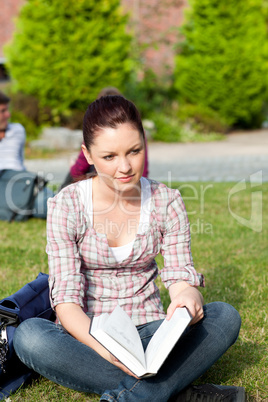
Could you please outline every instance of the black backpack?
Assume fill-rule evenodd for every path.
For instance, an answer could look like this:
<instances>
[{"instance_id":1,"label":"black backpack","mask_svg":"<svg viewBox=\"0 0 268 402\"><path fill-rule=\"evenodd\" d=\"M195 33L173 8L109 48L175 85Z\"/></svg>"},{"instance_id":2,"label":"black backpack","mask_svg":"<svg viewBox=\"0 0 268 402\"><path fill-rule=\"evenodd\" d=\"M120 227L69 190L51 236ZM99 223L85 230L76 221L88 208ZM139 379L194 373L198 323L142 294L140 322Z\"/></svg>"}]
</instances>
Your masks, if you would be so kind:
<instances>
[{"instance_id":1,"label":"black backpack","mask_svg":"<svg viewBox=\"0 0 268 402\"><path fill-rule=\"evenodd\" d=\"M17 221L24 221L28 219L32 216L34 203L35 198L38 192L46 186L47 181L43 178L34 173L26 171L2 170L0 173L0 220L5 220L10 222L14 220Z\"/></svg>"},{"instance_id":2,"label":"black backpack","mask_svg":"<svg viewBox=\"0 0 268 402\"><path fill-rule=\"evenodd\" d=\"M20 361L15 353L13 346L13 337L16 329L20 322L32 317L39 317L51 320L55 319L50 303L49 299L48 274L39 273L36 279L22 287L19 291L10 296L5 298L0 301L0 400L8 396L15 391L28 379L32 376L33 372Z\"/></svg>"}]
</instances>

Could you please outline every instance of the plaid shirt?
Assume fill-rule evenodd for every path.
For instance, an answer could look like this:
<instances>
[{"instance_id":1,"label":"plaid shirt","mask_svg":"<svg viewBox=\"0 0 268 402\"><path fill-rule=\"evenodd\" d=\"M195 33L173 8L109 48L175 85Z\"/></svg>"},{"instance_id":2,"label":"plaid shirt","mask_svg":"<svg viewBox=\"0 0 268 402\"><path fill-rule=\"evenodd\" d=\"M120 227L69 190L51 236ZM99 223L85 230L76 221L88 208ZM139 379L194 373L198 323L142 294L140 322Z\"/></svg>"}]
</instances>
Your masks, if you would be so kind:
<instances>
[{"instance_id":1,"label":"plaid shirt","mask_svg":"<svg viewBox=\"0 0 268 402\"><path fill-rule=\"evenodd\" d=\"M118 303L128 314L136 326L141 324L166 317L165 316L158 289L154 281L159 273L163 282L167 288L172 284L179 281L186 281L193 286L203 286L203 276L194 270L190 247L190 227L184 204L178 190L168 188L164 184L149 180L151 190L150 213L149 224L144 233L136 235L130 255L121 262L117 263L108 243L105 234L97 233L92 226L81 198L77 182L65 188L53 198L48 200L47 230L47 249L50 273L49 279L51 304L54 308L57 304L69 302L80 305L88 316L98 315L105 312L110 313ZM154 259L159 252L164 256L164 267L160 272Z\"/></svg>"}]
</instances>

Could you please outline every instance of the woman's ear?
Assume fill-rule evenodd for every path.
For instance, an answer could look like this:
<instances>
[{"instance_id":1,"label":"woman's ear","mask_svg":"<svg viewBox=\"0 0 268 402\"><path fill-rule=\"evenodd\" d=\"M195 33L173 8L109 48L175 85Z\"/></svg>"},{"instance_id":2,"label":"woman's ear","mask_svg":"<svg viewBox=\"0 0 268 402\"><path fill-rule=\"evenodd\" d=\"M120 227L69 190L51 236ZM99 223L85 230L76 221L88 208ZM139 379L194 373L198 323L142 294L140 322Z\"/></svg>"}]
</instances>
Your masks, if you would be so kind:
<instances>
[{"instance_id":1,"label":"woman's ear","mask_svg":"<svg viewBox=\"0 0 268 402\"><path fill-rule=\"evenodd\" d=\"M89 165L93 165L94 164L91 158L90 153L87 149L85 145L83 143L81 147L81 148L86 159Z\"/></svg>"}]
</instances>

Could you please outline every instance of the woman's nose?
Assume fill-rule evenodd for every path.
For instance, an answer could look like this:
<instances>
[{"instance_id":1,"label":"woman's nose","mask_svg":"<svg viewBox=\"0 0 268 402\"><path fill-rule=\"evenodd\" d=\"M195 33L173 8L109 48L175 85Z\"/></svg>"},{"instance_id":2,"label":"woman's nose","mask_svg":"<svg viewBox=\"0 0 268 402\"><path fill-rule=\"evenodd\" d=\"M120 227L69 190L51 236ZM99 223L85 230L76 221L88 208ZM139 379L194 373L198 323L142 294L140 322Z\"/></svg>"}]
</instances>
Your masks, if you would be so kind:
<instances>
[{"instance_id":1,"label":"woman's nose","mask_svg":"<svg viewBox=\"0 0 268 402\"><path fill-rule=\"evenodd\" d=\"M121 158L119 162L119 171L123 173L128 173L131 169L131 165L128 159L126 158Z\"/></svg>"}]
</instances>

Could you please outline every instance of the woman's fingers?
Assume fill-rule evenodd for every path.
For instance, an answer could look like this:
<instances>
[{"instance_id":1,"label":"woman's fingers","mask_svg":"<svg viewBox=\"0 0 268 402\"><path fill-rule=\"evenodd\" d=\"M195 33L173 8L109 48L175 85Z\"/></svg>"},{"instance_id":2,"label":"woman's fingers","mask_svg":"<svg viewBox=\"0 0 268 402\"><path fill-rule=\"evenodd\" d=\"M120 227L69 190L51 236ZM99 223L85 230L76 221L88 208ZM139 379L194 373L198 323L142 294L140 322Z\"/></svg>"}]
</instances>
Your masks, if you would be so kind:
<instances>
[{"instance_id":1,"label":"woman's fingers","mask_svg":"<svg viewBox=\"0 0 268 402\"><path fill-rule=\"evenodd\" d=\"M136 378L139 379L136 375L135 375L123 364L116 358L112 355L111 355L112 357L111 361L115 366L119 368L127 374Z\"/></svg>"},{"instance_id":2,"label":"woman's fingers","mask_svg":"<svg viewBox=\"0 0 268 402\"><path fill-rule=\"evenodd\" d=\"M204 316L203 308L200 308L196 313L191 322L190 325L192 325L196 323L201 320Z\"/></svg>"},{"instance_id":3,"label":"woman's fingers","mask_svg":"<svg viewBox=\"0 0 268 402\"><path fill-rule=\"evenodd\" d=\"M174 297L168 308L167 313L167 319L169 320L177 307L186 307L191 315L192 319L191 324L193 324L197 322L203 318L203 306L202 297L197 289L193 288L194 287L189 287L180 292L176 297Z\"/></svg>"}]
</instances>

